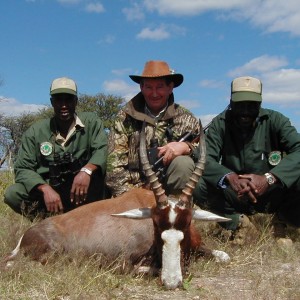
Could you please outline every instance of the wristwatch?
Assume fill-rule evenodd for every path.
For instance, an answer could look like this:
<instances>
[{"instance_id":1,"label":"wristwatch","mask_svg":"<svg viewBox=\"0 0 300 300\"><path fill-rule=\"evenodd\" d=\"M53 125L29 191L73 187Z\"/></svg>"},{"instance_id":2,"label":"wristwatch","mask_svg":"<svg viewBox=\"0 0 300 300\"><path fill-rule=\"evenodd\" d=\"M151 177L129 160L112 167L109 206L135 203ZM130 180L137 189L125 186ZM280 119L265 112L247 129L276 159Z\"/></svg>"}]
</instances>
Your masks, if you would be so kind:
<instances>
[{"instance_id":1,"label":"wristwatch","mask_svg":"<svg viewBox=\"0 0 300 300\"><path fill-rule=\"evenodd\" d=\"M84 172L91 176L92 174L92 170L89 169L85 167L84 167L79 170L82 172Z\"/></svg>"},{"instance_id":2,"label":"wristwatch","mask_svg":"<svg viewBox=\"0 0 300 300\"><path fill-rule=\"evenodd\" d=\"M275 179L273 175L270 173L266 173L264 174L267 180L268 184L269 185L273 185L275 183Z\"/></svg>"}]
</instances>

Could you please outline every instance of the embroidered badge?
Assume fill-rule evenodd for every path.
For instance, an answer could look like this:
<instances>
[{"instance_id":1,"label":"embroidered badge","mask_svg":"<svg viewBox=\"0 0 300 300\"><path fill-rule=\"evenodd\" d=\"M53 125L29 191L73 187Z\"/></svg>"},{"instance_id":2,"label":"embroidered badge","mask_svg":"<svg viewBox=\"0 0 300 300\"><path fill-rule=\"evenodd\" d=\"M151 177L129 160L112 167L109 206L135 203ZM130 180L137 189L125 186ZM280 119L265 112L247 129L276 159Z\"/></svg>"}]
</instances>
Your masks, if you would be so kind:
<instances>
[{"instance_id":1,"label":"embroidered badge","mask_svg":"<svg viewBox=\"0 0 300 300\"><path fill-rule=\"evenodd\" d=\"M268 159L270 165L274 166L278 165L281 160L281 152L279 151L273 151L271 152L270 153Z\"/></svg>"},{"instance_id":2,"label":"embroidered badge","mask_svg":"<svg viewBox=\"0 0 300 300\"><path fill-rule=\"evenodd\" d=\"M49 142L44 142L42 143L41 143L40 147L40 151L42 155L47 156L48 156L52 153L53 147L51 143Z\"/></svg>"}]
</instances>

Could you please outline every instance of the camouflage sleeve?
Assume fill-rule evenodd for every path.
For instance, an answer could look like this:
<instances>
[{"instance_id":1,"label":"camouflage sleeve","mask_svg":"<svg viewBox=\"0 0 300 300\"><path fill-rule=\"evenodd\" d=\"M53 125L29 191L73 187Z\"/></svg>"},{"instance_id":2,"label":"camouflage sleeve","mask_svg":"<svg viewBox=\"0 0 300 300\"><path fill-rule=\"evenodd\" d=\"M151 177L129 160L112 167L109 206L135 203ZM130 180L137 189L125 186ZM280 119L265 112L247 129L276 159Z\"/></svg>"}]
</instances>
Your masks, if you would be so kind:
<instances>
[{"instance_id":1,"label":"camouflage sleeve","mask_svg":"<svg viewBox=\"0 0 300 300\"><path fill-rule=\"evenodd\" d=\"M178 108L178 114L177 119L178 117L179 128L180 128L182 132L190 132L192 133L191 138L188 139L190 145L195 148L197 147L199 142L200 132L202 126L201 121L196 118L191 112L183 107Z\"/></svg>"},{"instance_id":2,"label":"camouflage sleeve","mask_svg":"<svg viewBox=\"0 0 300 300\"><path fill-rule=\"evenodd\" d=\"M121 111L111 130L109 134L109 141L108 168L107 172L106 183L113 197L121 194L125 192L134 187L138 187L142 185L140 181L140 175L138 171L133 171L128 169L129 143L129 134L127 130L124 125L125 115L126 114Z\"/></svg>"}]
</instances>

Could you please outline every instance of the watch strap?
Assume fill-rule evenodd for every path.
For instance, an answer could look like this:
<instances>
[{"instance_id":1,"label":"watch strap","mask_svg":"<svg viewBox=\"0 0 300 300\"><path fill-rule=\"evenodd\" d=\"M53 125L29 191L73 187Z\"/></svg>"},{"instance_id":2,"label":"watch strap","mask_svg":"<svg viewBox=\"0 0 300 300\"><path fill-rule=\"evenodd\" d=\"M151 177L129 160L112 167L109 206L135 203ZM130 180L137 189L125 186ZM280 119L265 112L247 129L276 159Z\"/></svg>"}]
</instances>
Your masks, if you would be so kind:
<instances>
[{"instance_id":1,"label":"watch strap","mask_svg":"<svg viewBox=\"0 0 300 300\"><path fill-rule=\"evenodd\" d=\"M85 172L87 174L91 176L92 174L92 170L89 169L85 167L84 167L80 169L81 172Z\"/></svg>"}]
</instances>

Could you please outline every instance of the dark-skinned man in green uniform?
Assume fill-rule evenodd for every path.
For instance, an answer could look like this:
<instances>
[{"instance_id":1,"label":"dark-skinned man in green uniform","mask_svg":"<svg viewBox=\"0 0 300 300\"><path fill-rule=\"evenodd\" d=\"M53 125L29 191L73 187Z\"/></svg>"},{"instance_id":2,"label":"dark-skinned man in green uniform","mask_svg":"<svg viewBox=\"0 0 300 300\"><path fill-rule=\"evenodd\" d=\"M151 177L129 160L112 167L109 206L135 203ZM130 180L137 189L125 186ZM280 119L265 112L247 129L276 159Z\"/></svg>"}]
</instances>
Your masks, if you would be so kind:
<instances>
[{"instance_id":1,"label":"dark-skinned man in green uniform","mask_svg":"<svg viewBox=\"0 0 300 300\"><path fill-rule=\"evenodd\" d=\"M231 230L234 236L242 221L248 219L247 216L252 215L258 212L274 214L273 223L275 228L274 235L278 237L286 234L281 230L275 230L288 224L299 227L300 223L300 137L294 126L292 126L288 118L276 111L262 108L262 82L256 78L246 76L233 79L231 86L230 107L214 118L210 125L206 136L207 146L207 162L203 178L199 181L194 194L194 201L201 207L207 206L212 210L231 218L233 222L228 222L223 225L226 229Z\"/></svg>"},{"instance_id":2,"label":"dark-skinned man in green uniform","mask_svg":"<svg viewBox=\"0 0 300 300\"><path fill-rule=\"evenodd\" d=\"M55 112L52 118L39 121L31 126L23 135L22 142L14 167L15 173L15 183L6 189L4 200L13 210L31 219L37 216L45 217L51 214L65 212L75 208L80 205L105 198L104 179L106 171L107 151L107 137L101 120L93 113L75 113L78 100L76 83L72 79L65 77L54 79L50 87L51 103Z\"/></svg>"}]
</instances>

